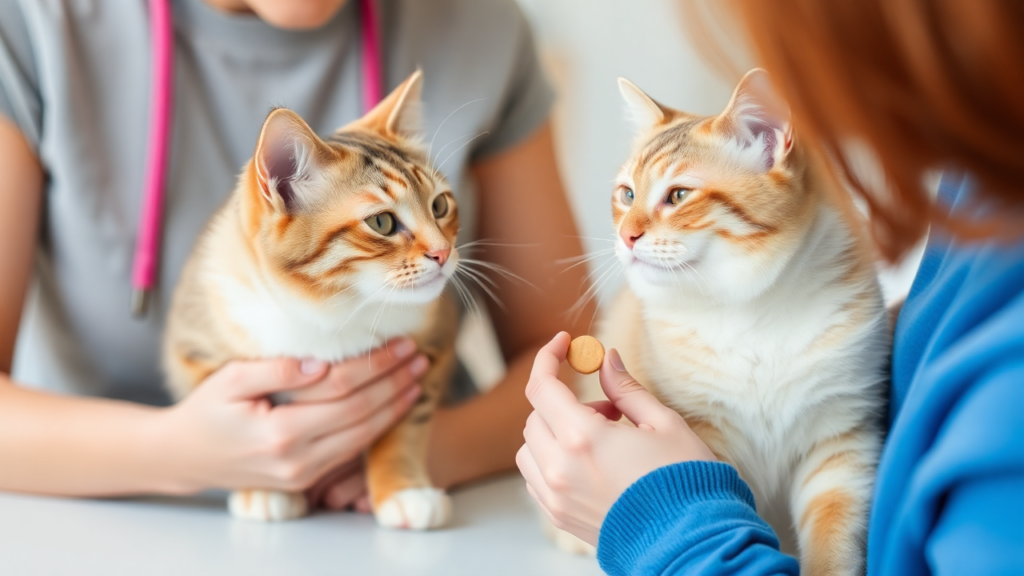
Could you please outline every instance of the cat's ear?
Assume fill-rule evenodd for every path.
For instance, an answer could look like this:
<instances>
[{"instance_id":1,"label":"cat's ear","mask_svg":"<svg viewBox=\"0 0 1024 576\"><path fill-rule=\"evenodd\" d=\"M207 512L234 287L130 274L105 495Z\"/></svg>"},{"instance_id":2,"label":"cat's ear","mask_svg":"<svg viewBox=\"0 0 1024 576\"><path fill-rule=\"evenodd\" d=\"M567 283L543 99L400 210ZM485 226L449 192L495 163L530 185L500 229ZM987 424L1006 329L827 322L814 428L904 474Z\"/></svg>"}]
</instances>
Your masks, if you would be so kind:
<instances>
[{"instance_id":1,"label":"cat's ear","mask_svg":"<svg viewBox=\"0 0 1024 576\"><path fill-rule=\"evenodd\" d=\"M747 73L737 86L725 111L713 120L715 130L738 143L738 152L749 162L766 172L783 161L792 149L793 139L790 109L783 99L777 94L766 71L759 69L753 69Z\"/></svg>"},{"instance_id":2,"label":"cat's ear","mask_svg":"<svg viewBox=\"0 0 1024 576\"><path fill-rule=\"evenodd\" d=\"M269 114L261 130L254 158L255 167L258 181L263 196L278 212L288 212L299 206L308 194L309 185L314 181L327 153L327 147L307 124L295 112L279 107Z\"/></svg>"},{"instance_id":3,"label":"cat's ear","mask_svg":"<svg viewBox=\"0 0 1024 576\"><path fill-rule=\"evenodd\" d=\"M657 102L628 80L620 77L618 81L619 90L625 102L627 114L632 123L636 133L643 133L657 126L667 123L680 114L676 111Z\"/></svg>"},{"instance_id":4,"label":"cat's ear","mask_svg":"<svg viewBox=\"0 0 1024 576\"><path fill-rule=\"evenodd\" d=\"M363 117L351 125L374 131L387 138L398 138L415 142L422 138L422 107L421 98L423 78L422 70L417 70Z\"/></svg>"}]
</instances>

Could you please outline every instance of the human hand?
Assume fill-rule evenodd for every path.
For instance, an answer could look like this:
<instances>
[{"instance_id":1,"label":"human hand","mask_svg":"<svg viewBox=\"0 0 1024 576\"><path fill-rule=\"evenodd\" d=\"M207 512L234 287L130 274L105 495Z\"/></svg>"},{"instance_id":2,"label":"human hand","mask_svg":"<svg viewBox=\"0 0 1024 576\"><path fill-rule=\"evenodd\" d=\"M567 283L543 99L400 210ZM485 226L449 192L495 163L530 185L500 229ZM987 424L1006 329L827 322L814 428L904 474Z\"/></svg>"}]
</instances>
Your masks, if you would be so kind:
<instances>
[{"instance_id":1,"label":"human hand","mask_svg":"<svg viewBox=\"0 0 1024 576\"><path fill-rule=\"evenodd\" d=\"M526 442L517 455L517 464L527 482L527 489L556 527L569 532L596 546L603 520L614 503L629 486L651 471L673 463L694 460L716 461L712 452L688 426L679 414L663 405L627 373L616 350L610 349L600 370L601 385L609 400L581 405L566 385L557 378L559 364L565 359L571 337L562 331L538 352L526 391L527 397L536 410L528 418L524 433ZM618 421L623 414L637 426Z\"/></svg>"},{"instance_id":2,"label":"human hand","mask_svg":"<svg viewBox=\"0 0 1024 576\"><path fill-rule=\"evenodd\" d=\"M306 497L311 507L316 507L332 510L342 510L351 509L361 513L368 513L372 512L365 475L365 464L363 456L358 456L354 460L345 463L325 475L306 491Z\"/></svg>"},{"instance_id":3,"label":"human hand","mask_svg":"<svg viewBox=\"0 0 1024 576\"><path fill-rule=\"evenodd\" d=\"M192 492L210 487L235 488L257 487L289 491L303 491L326 473L355 458L406 413L420 393L416 380L430 367L426 358L415 354L415 343L402 339L365 356L331 365L315 360L280 359L231 362L216 372L180 403L168 409L160 418L161 450L167 451L168 476L177 479L170 491ZM274 407L268 396L288 393L292 402Z\"/></svg>"}]
</instances>

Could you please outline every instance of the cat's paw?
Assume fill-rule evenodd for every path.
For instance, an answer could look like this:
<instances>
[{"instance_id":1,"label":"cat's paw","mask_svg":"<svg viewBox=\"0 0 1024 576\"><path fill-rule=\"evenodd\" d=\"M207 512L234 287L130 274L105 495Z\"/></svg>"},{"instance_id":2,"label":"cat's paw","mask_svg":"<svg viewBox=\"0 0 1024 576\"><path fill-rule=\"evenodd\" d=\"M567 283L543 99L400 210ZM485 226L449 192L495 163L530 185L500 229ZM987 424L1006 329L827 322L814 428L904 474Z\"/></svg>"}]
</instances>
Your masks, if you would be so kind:
<instances>
[{"instance_id":1,"label":"cat's paw","mask_svg":"<svg viewBox=\"0 0 1024 576\"><path fill-rule=\"evenodd\" d=\"M555 544L562 551L577 555L596 556L596 548L578 537L568 532L559 529L549 522L545 520L544 524L546 534Z\"/></svg>"},{"instance_id":2,"label":"cat's paw","mask_svg":"<svg viewBox=\"0 0 1024 576\"><path fill-rule=\"evenodd\" d=\"M228 501L228 506L231 513L234 517L247 520L270 521L279 521L295 519L305 516L308 511L308 505L305 495L300 493L271 490L247 489L231 492Z\"/></svg>"},{"instance_id":3,"label":"cat's paw","mask_svg":"<svg viewBox=\"0 0 1024 576\"><path fill-rule=\"evenodd\" d=\"M450 520L452 507L450 497L442 490L434 488L412 488L399 491L383 502L375 511L375 516L379 525L390 528L397 528L419 530L425 530L444 526Z\"/></svg>"}]
</instances>

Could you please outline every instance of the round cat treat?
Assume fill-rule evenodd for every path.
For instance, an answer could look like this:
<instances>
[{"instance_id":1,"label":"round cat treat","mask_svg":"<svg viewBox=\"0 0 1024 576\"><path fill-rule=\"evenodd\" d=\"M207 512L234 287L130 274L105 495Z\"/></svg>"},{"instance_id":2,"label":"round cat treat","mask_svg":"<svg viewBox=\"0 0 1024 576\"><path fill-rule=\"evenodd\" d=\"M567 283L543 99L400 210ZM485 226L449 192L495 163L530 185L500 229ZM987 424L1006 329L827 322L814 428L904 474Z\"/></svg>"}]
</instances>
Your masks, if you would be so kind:
<instances>
[{"instance_id":1,"label":"round cat treat","mask_svg":"<svg viewBox=\"0 0 1024 576\"><path fill-rule=\"evenodd\" d=\"M599 369L603 362L605 351L601 343L595 338L589 335L585 335L576 338L571 341L568 351L567 356L568 363L573 369L582 374L590 374L595 372Z\"/></svg>"}]
</instances>

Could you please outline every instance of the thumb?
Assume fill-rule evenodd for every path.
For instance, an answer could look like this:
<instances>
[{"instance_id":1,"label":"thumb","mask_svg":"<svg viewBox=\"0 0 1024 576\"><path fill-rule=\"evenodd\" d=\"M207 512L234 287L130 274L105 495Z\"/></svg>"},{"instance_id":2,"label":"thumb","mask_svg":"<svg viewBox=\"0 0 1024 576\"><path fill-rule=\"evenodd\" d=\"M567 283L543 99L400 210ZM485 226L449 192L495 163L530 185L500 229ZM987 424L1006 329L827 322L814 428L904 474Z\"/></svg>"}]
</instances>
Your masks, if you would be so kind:
<instances>
[{"instance_id":1,"label":"thumb","mask_svg":"<svg viewBox=\"0 0 1024 576\"><path fill-rule=\"evenodd\" d=\"M628 373L617 350L609 349L600 371L600 381L603 391L611 402L631 421L639 427L653 429L662 428L680 416L665 406Z\"/></svg>"}]
</instances>

